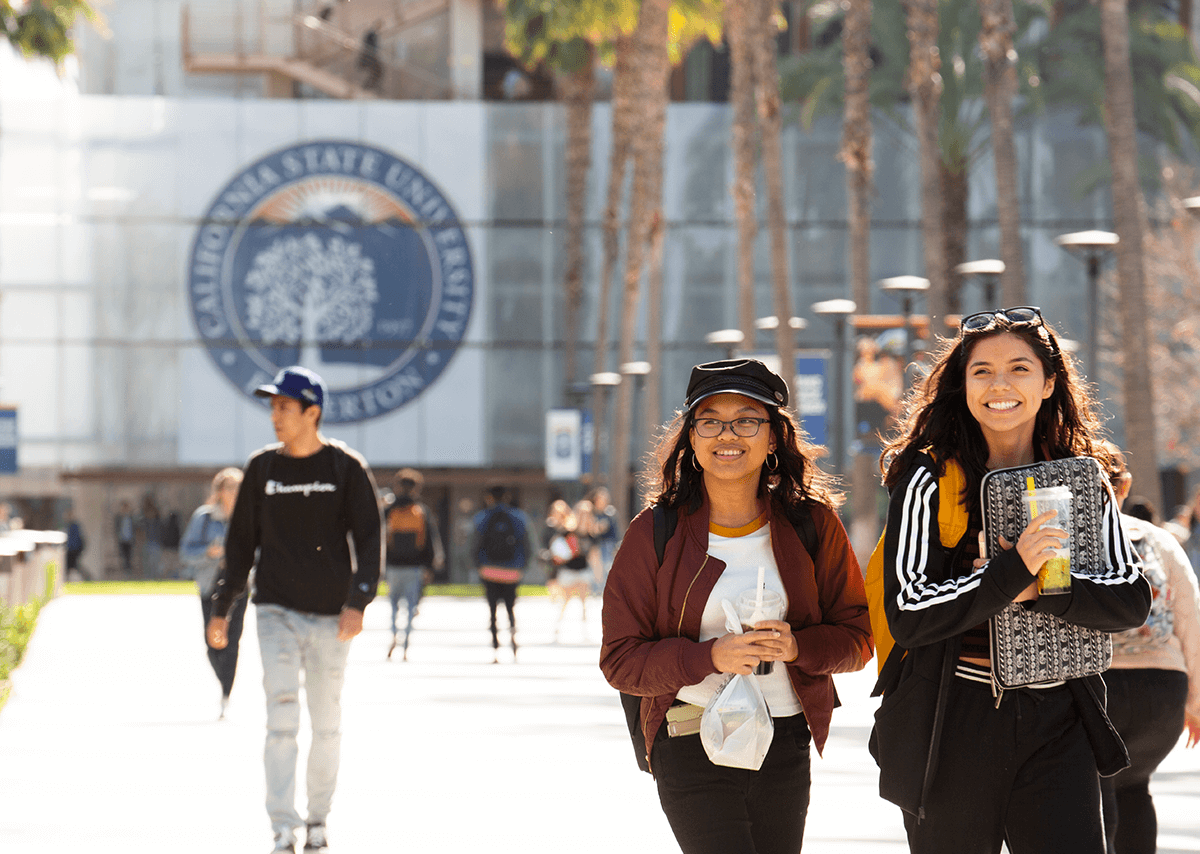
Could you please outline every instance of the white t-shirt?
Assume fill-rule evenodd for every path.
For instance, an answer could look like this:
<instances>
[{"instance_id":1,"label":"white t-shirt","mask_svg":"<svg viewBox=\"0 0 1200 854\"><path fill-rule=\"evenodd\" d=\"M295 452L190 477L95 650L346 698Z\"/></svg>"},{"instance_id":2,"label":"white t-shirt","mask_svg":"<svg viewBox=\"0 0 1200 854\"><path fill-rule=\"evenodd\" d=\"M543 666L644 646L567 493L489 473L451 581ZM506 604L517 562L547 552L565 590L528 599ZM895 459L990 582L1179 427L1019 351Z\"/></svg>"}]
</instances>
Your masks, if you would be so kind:
<instances>
[{"instance_id":1,"label":"white t-shirt","mask_svg":"<svg viewBox=\"0 0 1200 854\"><path fill-rule=\"evenodd\" d=\"M783 598L785 614L787 607L787 595L771 548L769 524L743 536L727 537L710 532L708 554L726 563L726 568L714 586L702 615L699 640L705 641L726 635L726 617L721 603L724 598L734 605L738 594L756 589L759 566L765 567L765 588L779 593ZM782 662L776 662L770 674L756 677L773 717L788 717L800 713L803 708ZM708 676L700 683L682 688L677 695L678 700L704 707L724 684L730 674L716 673Z\"/></svg>"}]
</instances>

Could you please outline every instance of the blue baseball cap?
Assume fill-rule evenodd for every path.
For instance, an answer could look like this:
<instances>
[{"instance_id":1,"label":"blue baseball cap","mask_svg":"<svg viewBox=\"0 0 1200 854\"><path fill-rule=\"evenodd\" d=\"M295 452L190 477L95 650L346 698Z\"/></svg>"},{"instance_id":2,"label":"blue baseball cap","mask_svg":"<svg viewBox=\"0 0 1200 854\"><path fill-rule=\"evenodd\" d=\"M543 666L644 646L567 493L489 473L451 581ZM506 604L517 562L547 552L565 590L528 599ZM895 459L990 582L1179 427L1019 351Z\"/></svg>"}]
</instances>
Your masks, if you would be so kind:
<instances>
[{"instance_id":1,"label":"blue baseball cap","mask_svg":"<svg viewBox=\"0 0 1200 854\"><path fill-rule=\"evenodd\" d=\"M256 396L267 397L279 395L295 399L303 403L323 407L325 388L323 380L315 372L300 366L292 366L280 370L271 384L259 386L254 392Z\"/></svg>"}]
</instances>

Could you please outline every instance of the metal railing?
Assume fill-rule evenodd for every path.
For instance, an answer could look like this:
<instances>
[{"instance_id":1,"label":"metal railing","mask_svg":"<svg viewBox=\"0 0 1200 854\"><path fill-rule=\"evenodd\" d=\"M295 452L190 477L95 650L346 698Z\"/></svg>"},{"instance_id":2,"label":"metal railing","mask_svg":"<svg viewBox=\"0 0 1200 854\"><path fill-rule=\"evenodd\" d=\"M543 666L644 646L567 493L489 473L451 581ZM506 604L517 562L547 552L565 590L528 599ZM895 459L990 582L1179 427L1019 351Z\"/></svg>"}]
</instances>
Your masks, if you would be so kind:
<instances>
[{"instance_id":1,"label":"metal railing","mask_svg":"<svg viewBox=\"0 0 1200 854\"><path fill-rule=\"evenodd\" d=\"M438 28L437 19L448 15L446 0L428 0L377 31L373 50L358 37L315 13L302 11L286 15L269 15L261 1L249 15L239 2L223 13L206 9L203 16L195 15L187 4L181 10L181 55L188 71L255 74L269 72L285 75L336 97L379 97L395 99L442 99L452 97L448 52L448 24ZM409 55L427 53L432 42L434 59L425 63L412 61ZM431 25L436 32L432 40L427 33Z\"/></svg>"}]
</instances>

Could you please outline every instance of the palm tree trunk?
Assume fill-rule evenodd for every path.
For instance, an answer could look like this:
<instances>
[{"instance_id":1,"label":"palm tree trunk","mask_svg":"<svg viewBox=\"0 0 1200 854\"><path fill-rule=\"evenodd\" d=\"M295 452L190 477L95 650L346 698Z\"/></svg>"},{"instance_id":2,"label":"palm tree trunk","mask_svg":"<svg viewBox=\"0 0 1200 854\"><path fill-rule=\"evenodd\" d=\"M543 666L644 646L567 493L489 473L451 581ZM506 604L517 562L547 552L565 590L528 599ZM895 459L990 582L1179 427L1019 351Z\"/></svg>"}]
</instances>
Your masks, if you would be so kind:
<instances>
[{"instance_id":1,"label":"palm tree trunk","mask_svg":"<svg viewBox=\"0 0 1200 854\"><path fill-rule=\"evenodd\" d=\"M730 46L732 121L732 148L734 160L733 196L738 235L737 248L737 289L738 325L744 336L744 346L753 347L755 336L755 275L754 254L757 226L755 199L756 193L756 171L757 125L755 119L755 70L751 41L754 30L753 4L759 0L727 0L725 7L725 33Z\"/></svg>"},{"instance_id":2,"label":"palm tree trunk","mask_svg":"<svg viewBox=\"0 0 1200 854\"><path fill-rule=\"evenodd\" d=\"M871 277L870 252L871 196L873 181L873 144L869 96L869 85L872 64L869 53L872 0L850 0L845 19L843 34L843 60L845 83L845 104L842 143L840 158L846 167L848 210L848 232L851 293L857 312L869 314L871 310ZM851 469L851 540L856 552L866 558L878 537L880 525L877 507L880 488L875 456L867 453L854 454Z\"/></svg>"},{"instance_id":3,"label":"palm tree trunk","mask_svg":"<svg viewBox=\"0 0 1200 854\"><path fill-rule=\"evenodd\" d=\"M848 235L852 298L860 312L869 313L871 305L870 292L870 238L871 192L873 182L872 131L870 120L869 85L872 62L869 53L872 0L850 0L843 29L843 59L845 82L845 103L842 145L840 157L846 168L848 211Z\"/></svg>"},{"instance_id":4,"label":"palm tree trunk","mask_svg":"<svg viewBox=\"0 0 1200 854\"><path fill-rule=\"evenodd\" d=\"M991 137L996 176L998 214L1001 239L1001 259L1006 266L1001 278L1001 306L1013 306L1026 304L1026 291L1021 234L1017 161L1013 128L1012 101L1017 92L1016 59L1013 38L1016 29L1012 0L979 0L982 23L979 39L984 59L984 83L992 130Z\"/></svg>"},{"instance_id":5,"label":"palm tree trunk","mask_svg":"<svg viewBox=\"0 0 1200 854\"><path fill-rule=\"evenodd\" d=\"M1125 357L1123 376L1126 437L1125 450L1130 456L1130 470L1139 491L1156 506L1162 506L1158 462L1153 392L1147 343L1150 339L1146 313L1146 294L1143 255L1143 203L1138 175L1127 0L1101 0L1100 4L1105 74L1105 115L1113 182L1112 190L1114 223L1119 239L1116 249L1117 272L1119 281L1122 349Z\"/></svg>"},{"instance_id":6,"label":"palm tree trunk","mask_svg":"<svg viewBox=\"0 0 1200 854\"><path fill-rule=\"evenodd\" d=\"M643 0L634 37L633 76L636 86L632 113L633 125L639 131L633 141L633 175L622 306L622 318L618 365L632 361L643 264L655 217L661 206L665 119L669 68L668 51L669 0ZM611 480L614 507L621 525L628 523L630 505L629 484L632 390L630 382L624 381L618 387L613 435Z\"/></svg>"},{"instance_id":7,"label":"palm tree trunk","mask_svg":"<svg viewBox=\"0 0 1200 854\"><path fill-rule=\"evenodd\" d=\"M940 182L942 189L942 232L944 239L944 268L946 272L946 314L960 314L963 276L954 269L966 260L966 249L968 225L969 182L967 162L948 164L940 157L938 163L941 174Z\"/></svg>"},{"instance_id":8,"label":"palm tree trunk","mask_svg":"<svg viewBox=\"0 0 1200 854\"><path fill-rule=\"evenodd\" d=\"M632 94L636 88L631 61L633 41L631 36L621 36L616 41L611 107L612 134L604 225L604 254L597 305L597 328L593 362L593 374L608 371L609 314L612 283L620 252L621 215L627 162L632 156ZM606 450L602 444L606 420L607 393L605 387L593 386L592 401L593 423L593 466L597 482L608 484L611 470L611 442ZM601 451L606 451L602 465Z\"/></svg>"},{"instance_id":9,"label":"palm tree trunk","mask_svg":"<svg viewBox=\"0 0 1200 854\"><path fill-rule=\"evenodd\" d=\"M583 303L584 229L587 184L591 161L591 123L595 87L593 51L589 51L588 59L582 67L559 78L561 96L566 108L567 141L566 148L566 188L567 216L564 285L566 348L564 359L564 379L569 388L576 380L576 361L579 338L579 309Z\"/></svg>"},{"instance_id":10,"label":"palm tree trunk","mask_svg":"<svg viewBox=\"0 0 1200 854\"><path fill-rule=\"evenodd\" d=\"M778 321L775 332L776 347L784 378L794 377L795 332L789 322L792 312L786 214L783 196L784 185L781 144L781 118L778 86L776 14L778 10L777 0L757 0L757 12L752 43L758 101L758 113L761 126L764 179L768 200L767 209L771 248L774 307ZM794 407L799 412L799 398L797 394Z\"/></svg>"},{"instance_id":11,"label":"palm tree trunk","mask_svg":"<svg viewBox=\"0 0 1200 854\"><path fill-rule=\"evenodd\" d=\"M912 97L914 118L920 150L922 229L925 275L931 283L926 300L932 334L940 334L947 310L946 271L942 230L942 198L938 114L941 86L939 73L940 63L937 46L938 30L938 0L905 0L910 46L910 65L908 85Z\"/></svg>"}]
</instances>

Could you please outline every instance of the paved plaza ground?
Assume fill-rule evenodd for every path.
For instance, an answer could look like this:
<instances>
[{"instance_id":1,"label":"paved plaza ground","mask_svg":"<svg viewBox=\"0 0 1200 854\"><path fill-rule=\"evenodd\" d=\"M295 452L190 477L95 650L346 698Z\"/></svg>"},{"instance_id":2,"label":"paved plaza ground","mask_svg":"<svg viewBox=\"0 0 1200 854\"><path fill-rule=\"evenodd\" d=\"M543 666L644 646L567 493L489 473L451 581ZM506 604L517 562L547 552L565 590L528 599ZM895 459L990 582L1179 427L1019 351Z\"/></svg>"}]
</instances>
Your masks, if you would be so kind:
<instances>
[{"instance_id":1,"label":"paved plaza ground","mask_svg":"<svg viewBox=\"0 0 1200 854\"><path fill-rule=\"evenodd\" d=\"M408 662L387 661L389 604L377 599L367 610L365 632L353 642L345 693L342 773L329 824L332 854L375 852L508 852L589 854L678 852L659 808L651 777L637 771L617 697L596 668L600 630L598 599L591 601L585 623L574 601L555 640L557 608L544 597L523 597L517 604L519 662L506 649L493 665L483 599L427 597L421 605ZM229 715L217 721L219 690L204 655L198 599L187 595L67 596L48 603L0 720L0 850L6 854L159 854L268 854L272 840L262 804L263 705L260 664L251 608ZM878 798L875 767L865 747L876 700L868 698L874 663L868 672L837 677L842 701L823 759L813 759L814 788L804 851L865 854L906 851L899 811ZM1179 743L1154 780L1162 853L1200 851L1200 753Z\"/></svg>"}]
</instances>

